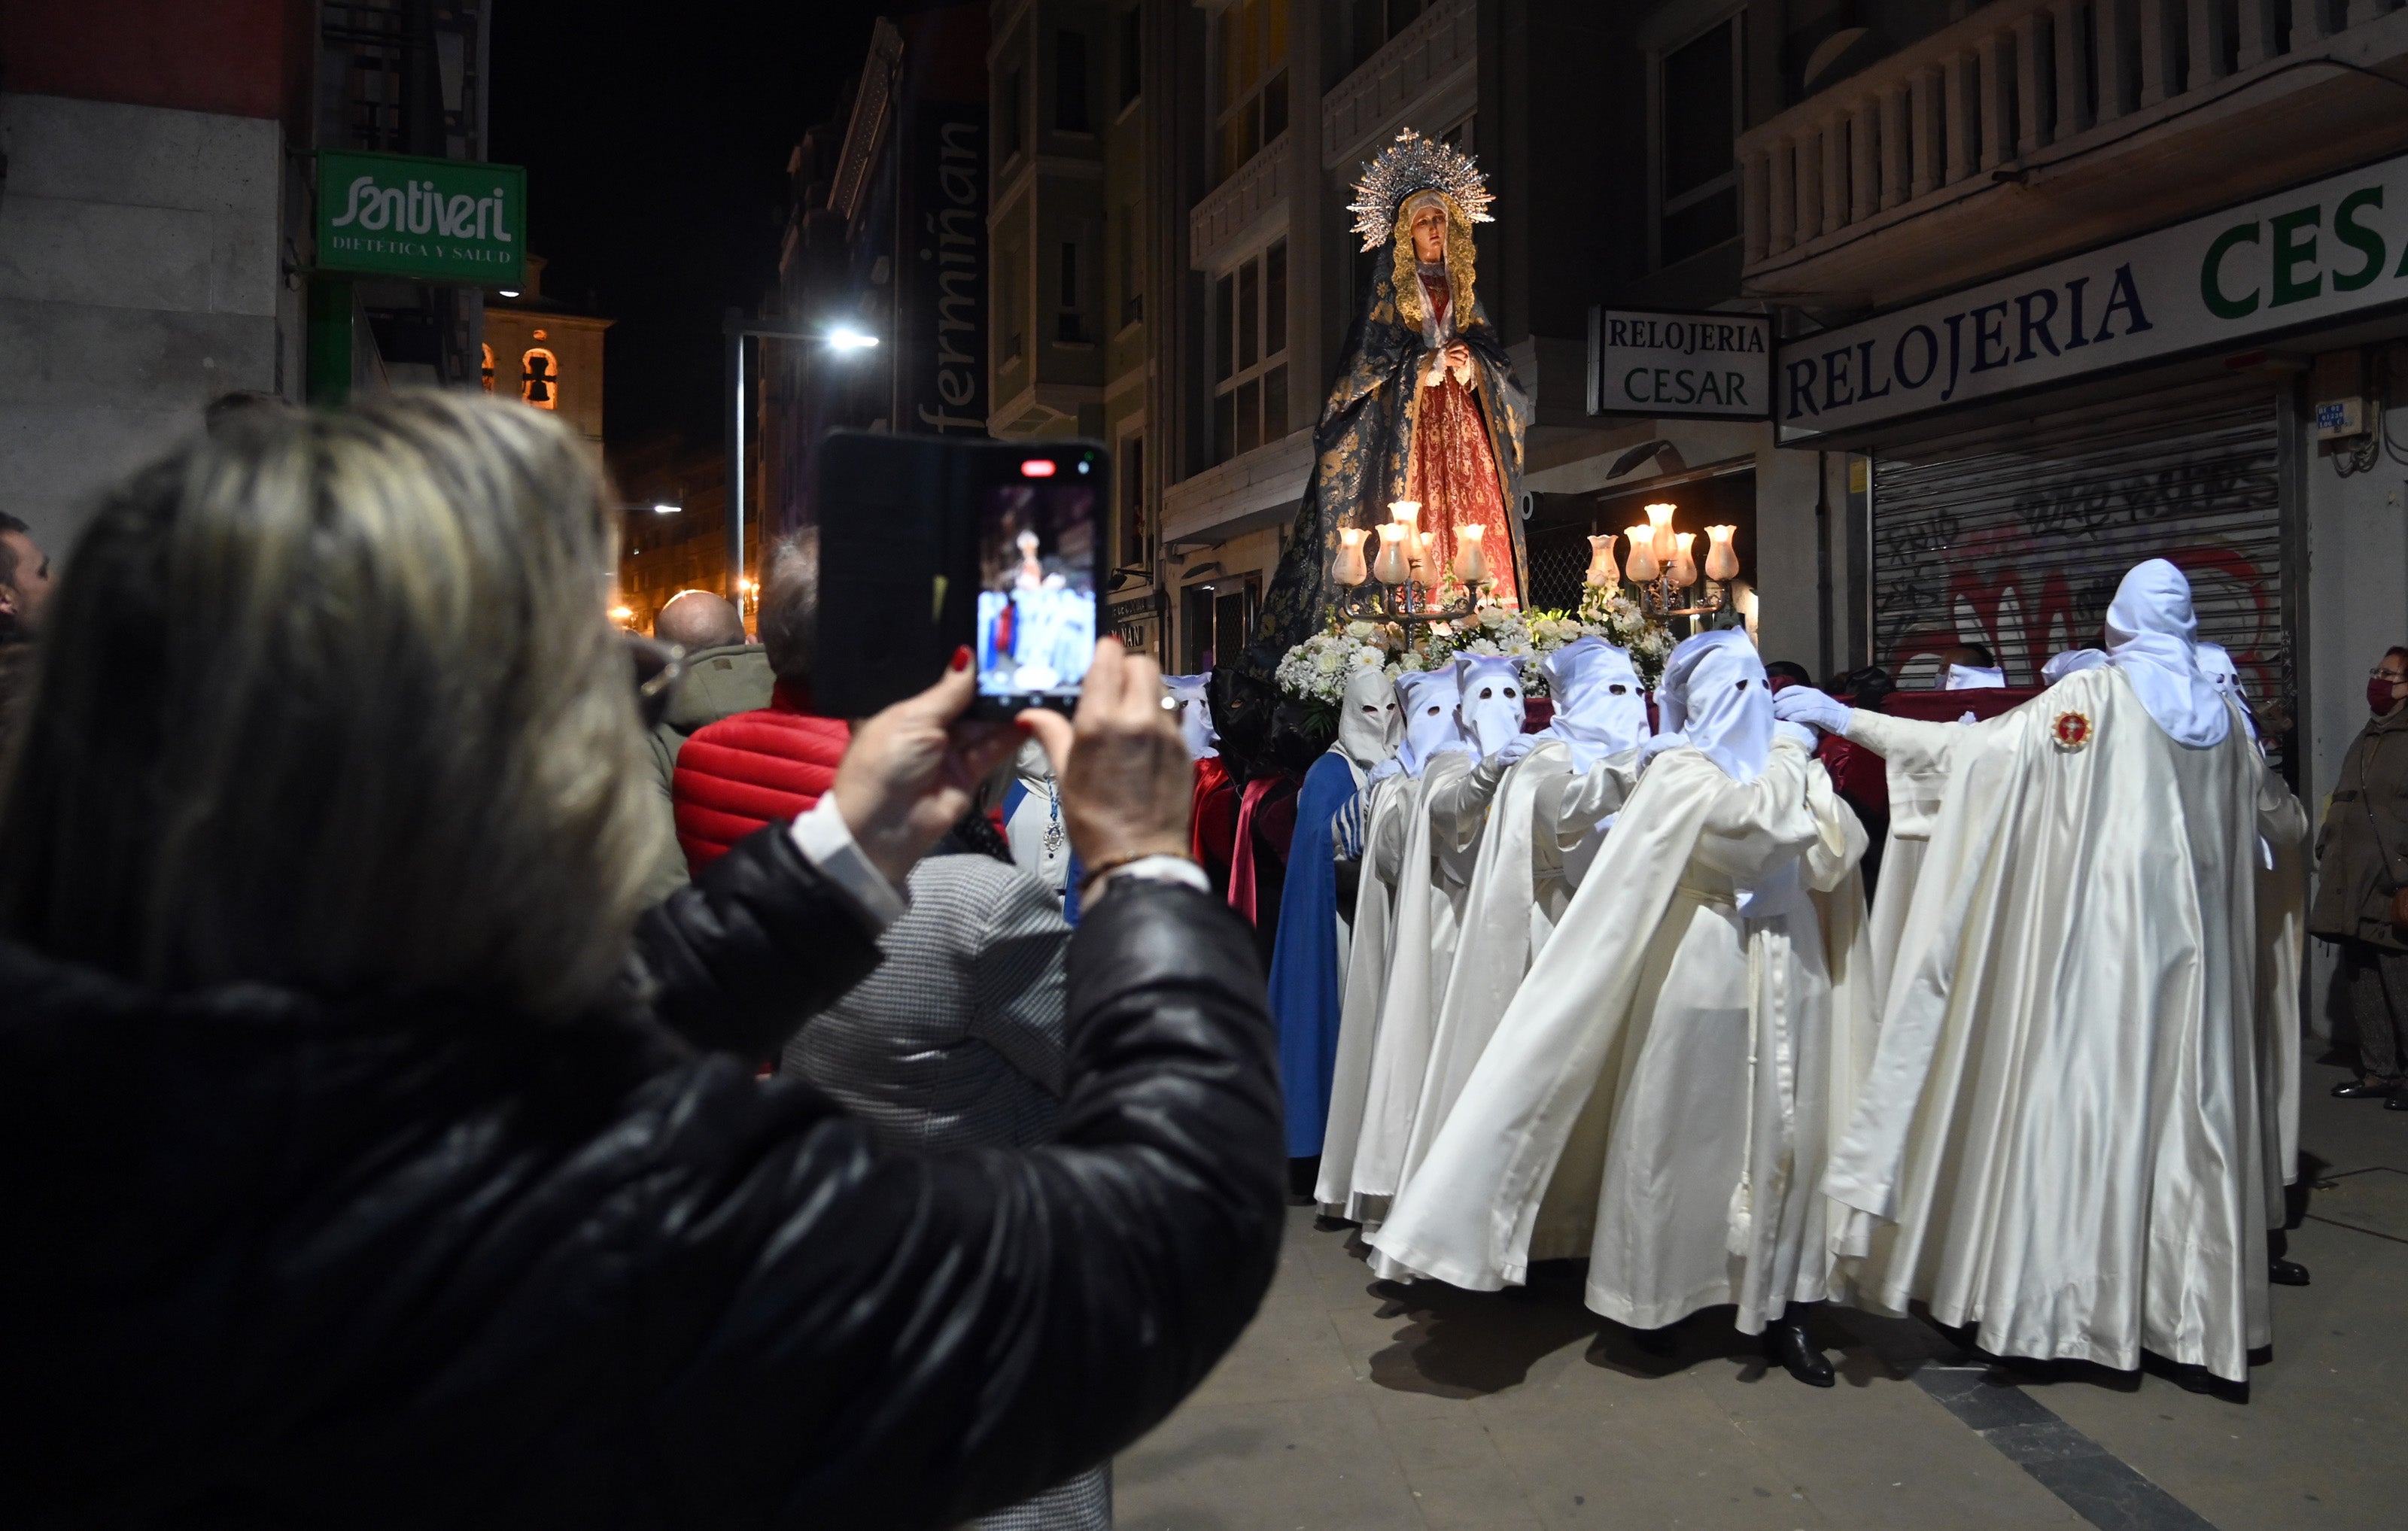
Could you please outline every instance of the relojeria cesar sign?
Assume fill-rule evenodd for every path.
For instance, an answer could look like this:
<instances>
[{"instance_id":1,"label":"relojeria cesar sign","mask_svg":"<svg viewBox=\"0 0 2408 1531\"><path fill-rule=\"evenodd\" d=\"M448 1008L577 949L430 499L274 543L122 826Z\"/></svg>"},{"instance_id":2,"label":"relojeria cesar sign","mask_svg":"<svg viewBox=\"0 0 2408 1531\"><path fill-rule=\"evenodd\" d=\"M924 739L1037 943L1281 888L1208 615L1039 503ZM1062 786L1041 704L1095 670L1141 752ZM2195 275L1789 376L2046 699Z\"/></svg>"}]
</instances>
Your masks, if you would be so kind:
<instances>
[{"instance_id":1,"label":"relojeria cesar sign","mask_svg":"<svg viewBox=\"0 0 2408 1531\"><path fill-rule=\"evenodd\" d=\"M1770 376L1772 338L1770 319L1759 314L1599 308L1592 309L1587 412L1672 418L1766 419L1770 407Z\"/></svg>"},{"instance_id":2,"label":"relojeria cesar sign","mask_svg":"<svg viewBox=\"0 0 2408 1531\"><path fill-rule=\"evenodd\" d=\"M317 265L322 269L389 275L433 281L502 287L521 286L524 274L525 175L518 166L378 153L323 150L318 156Z\"/></svg>"},{"instance_id":3,"label":"relojeria cesar sign","mask_svg":"<svg viewBox=\"0 0 2408 1531\"><path fill-rule=\"evenodd\" d=\"M2408 156L2355 170L1861 322L1784 341L1776 368L1775 420L1784 444L1959 406L2136 364L2263 342L2276 336L2408 301Z\"/></svg>"}]
</instances>

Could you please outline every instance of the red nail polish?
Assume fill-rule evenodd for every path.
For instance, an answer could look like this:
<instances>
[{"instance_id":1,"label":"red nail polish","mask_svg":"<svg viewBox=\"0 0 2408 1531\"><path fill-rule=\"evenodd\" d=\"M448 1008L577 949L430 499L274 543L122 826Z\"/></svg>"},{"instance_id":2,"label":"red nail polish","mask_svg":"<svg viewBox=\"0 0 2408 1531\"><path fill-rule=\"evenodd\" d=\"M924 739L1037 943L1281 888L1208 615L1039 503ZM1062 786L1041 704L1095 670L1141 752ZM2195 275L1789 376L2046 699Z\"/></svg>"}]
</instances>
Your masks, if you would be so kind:
<instances>
[{"instance_id":1,"label":"red nail polish","mask_svg":"<svg viewBox=\"0 0 2408 1531\"><path fill-rule=\"evenodd\" d=\"M968 669L971 661L971 649L968 646L959 646L955 651L951 665L951 669L957 672Z\"/></svg>"}]
</instances>

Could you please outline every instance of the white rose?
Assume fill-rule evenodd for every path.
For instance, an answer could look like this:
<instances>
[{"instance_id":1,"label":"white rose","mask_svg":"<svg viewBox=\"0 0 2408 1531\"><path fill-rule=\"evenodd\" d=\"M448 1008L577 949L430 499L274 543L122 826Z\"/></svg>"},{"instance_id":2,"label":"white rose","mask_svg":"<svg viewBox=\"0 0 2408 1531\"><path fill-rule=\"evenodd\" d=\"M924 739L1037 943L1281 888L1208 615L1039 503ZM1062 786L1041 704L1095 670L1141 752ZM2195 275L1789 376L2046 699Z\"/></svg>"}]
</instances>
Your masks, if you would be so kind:
<instances>
[{"instance_id":1,"label":"white rose","mask_svg":"<svg viewBox=\"0 0 2408 1531\"><path fill-rule=\"evenodd\" d=\"M1333 650L1324 650L1318 656L1315 662L1316 668L1323 673L1333 673L1340 667L1340 661L1339 653Z\"/></svg>"},{"instance_id":2,"label":"white rose","mask_svg":"<svg viewBox=\"0 0 2408 1531\"><path fill-rule=\"evenodd\" d=\"M1375 631L1374 624L1367 621L1355 621L1347 624L1344 630L1345 636L1359 642L1366 641L1372 637Z\"/></svg>"}]
</instances>

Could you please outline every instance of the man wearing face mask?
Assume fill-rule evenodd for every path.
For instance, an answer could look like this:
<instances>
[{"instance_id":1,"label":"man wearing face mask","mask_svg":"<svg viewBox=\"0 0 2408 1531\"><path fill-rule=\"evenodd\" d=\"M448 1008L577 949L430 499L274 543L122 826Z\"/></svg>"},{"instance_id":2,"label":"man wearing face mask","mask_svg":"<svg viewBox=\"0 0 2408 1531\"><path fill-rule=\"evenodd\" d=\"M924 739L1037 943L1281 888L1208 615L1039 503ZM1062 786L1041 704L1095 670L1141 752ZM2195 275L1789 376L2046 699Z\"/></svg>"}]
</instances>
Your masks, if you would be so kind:
<instances>
[{"instance_id":1,"label":"man wearing face mask","mask_svg":"<svg viewBox=\"0 0 2408 1531\"><path fill-rule=\"evenodd\" d=\"M1780 715L1844 735L1930 784L1939 805L1889 981L1878 1054L1825 1183L1831 1196L1897 1227L1860 1276L1864 1300L1893 1311L1922 1299L1942 1325L1978 1324L1978 1344L1992 1352L2137 1368L2144 1349L2179 1365L2186 1386L2246 1382L2249 1351L2271 1343L2268 1231L2287 1179L2278 1081L2267 1077L2258 895L2269 852L2297 845L2304 820L2199 661L2189 583L2171 563L2150 559L2127 573L2107 613L2108 663L2067 675L2037 699L1971 727L1881 717L1795 687L1777 699Z\"/></svg>"},{"instance_id":2,"label":"man wearing face mask","mask_svg":"<svg viewBox=\"0 0 2408 1531\"><path fill-rule=\"evenodd\" d=\"M2340 769L2316 844L2320 879L2307 925L2310 934L2335 945L2358 1036L2359 1068L2357 1077L2333 1087L2332 1095L2343 1099L2383 1099L2389 1110L2408 1108L2408 930L2392 922L2396 890L2408 882L2408 649L2387 650L2367 678L2366 694L2371 716L2350 746Z\"/></svg>"},{"instance_id":3,"label":"man wearing face mask","mask_svg":"<svg viewBox=\"0 0 2408 1531\"><path fill-rule=\"evenodd\" d=\"M1340 809L1361 790L1370 772L1394 754L1401 731L1395 687L1377 665L1364 665L1352 676L1340 704L1337 741L1308 769L1296 799L1296 820L1268 980L1271 1010L1278 1024L1289 1156L1304 1160L1321 1154L1340 1024L1340 980L1346 966L1350 931L1339 909L1333 824Z\"/></svg>"},{"instance_id":4,"label":"man wearing face mask","mask_svg":"<svg viewBox=\"0 0 2408 1531\"><path fill-rule=\"evenodd\" d=\"M1405 1180L1416 1170L1538 952L1543 947L1639 771L1639 748L1650 735L1639 680L1626 651L1592 636L1568 645L1541 661L1555 708L1551 724L1538 734L1517 735L1490 759L1504 765L1469 890L1457 955L1449 974L1406 1151Z\"/></svg>"},{"instance_id":5,"label":"man wearing face mask","mask_svg":"<svg viewBox=\"0 0 2408 1531\"><path fill-rule=\"evenodd\" d=\"M1831 1371L1790 1306L1842 1295L1838 1263L1862 1227L1817 1188L1828 1136L1851 1094L1871 1037L1860 892L1854 870L1866 844L1854 814L1837 798L1803 729L1774 723L1761 662L1740 631L1695 636L1675 650L1658 697L1667 727L1599 855L1503 1016L1421 1166L1372 1243L1398 1266L1477 1290L1522 1282L1531 1260L1588 1255L1587 1306L1636 1330L1658 1330L1708 1305L1736 1304L1735 1323L1803 1381L1830 1386Z\"/></svg>"}]
</instances>

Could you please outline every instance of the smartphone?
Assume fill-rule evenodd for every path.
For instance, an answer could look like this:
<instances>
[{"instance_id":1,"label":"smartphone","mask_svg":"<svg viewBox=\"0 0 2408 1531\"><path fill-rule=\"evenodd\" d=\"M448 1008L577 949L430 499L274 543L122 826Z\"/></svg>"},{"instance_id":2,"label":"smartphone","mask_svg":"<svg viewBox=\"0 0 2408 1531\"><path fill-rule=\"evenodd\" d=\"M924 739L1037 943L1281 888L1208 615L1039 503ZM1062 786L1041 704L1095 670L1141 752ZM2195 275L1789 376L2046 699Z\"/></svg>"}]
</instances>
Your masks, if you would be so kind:
<instances>
[{"instance_id":1,"label":"smartphone","mask_svg":"<svg viewBox=\"0 0 2408 1531\"><path fill-rule=\"evenodd\" d=\"M820 457L821 585L815 707L832 716L863 717L932 684L959 648L969 647L977 674L976 717L1007 717L1032 706L1068 710L1079 695L1101 627L1109 454L1103 444L1090 440L994 441L846 432L826 436Z\"/></svg>"}]
</instances>

